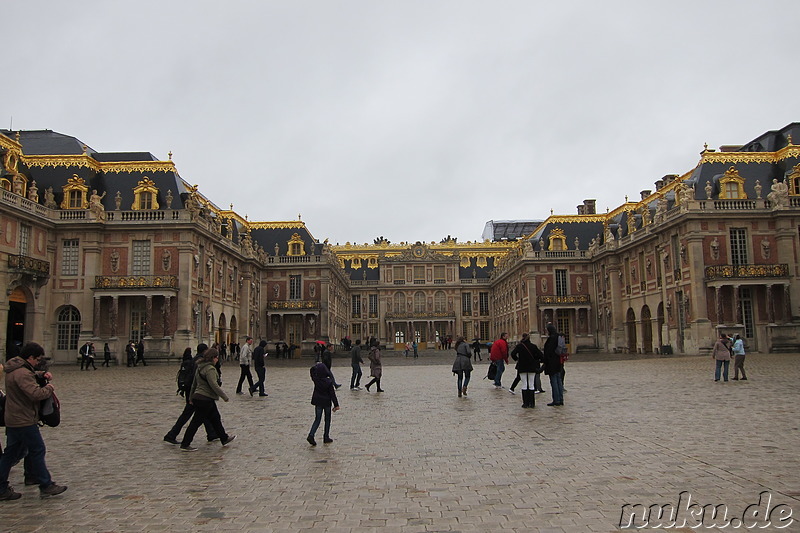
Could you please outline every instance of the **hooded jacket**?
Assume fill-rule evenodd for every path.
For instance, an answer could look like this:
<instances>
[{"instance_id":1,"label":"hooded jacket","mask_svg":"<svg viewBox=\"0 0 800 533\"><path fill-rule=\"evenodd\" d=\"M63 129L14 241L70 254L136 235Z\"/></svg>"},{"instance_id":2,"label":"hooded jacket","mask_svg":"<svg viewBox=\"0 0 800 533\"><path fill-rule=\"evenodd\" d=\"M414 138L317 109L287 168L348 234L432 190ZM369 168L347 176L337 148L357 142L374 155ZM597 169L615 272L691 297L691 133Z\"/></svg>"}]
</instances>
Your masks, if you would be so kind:
<instances>
[{"instance_id":1,"label":"hooded jacket","mask_svg":"<svg viewBox=\"0 0 800 533\"><path fill-rule=\"evenodd\" d=\"M54 388L50 384L40 387L36 379L37 374L42 376L43 372L36 372L28 362L20 357L14 357L6 363L5 368L6 397L5 420L5 426L15 428L35 425L39 420L39 406L41 401L52 396Z\"/></svg>"},{"instance_id":2,"label":"hooded jacket","mask_svg":"<svg viewBox=\"0 0 800 533\"><path fill-rule=\"evenodd\" d=\"M212 362L206 361L201 361L198 365L194 380L192 386L190 399L197 395L214 400L221 398L228 402L228 397L218 384L218 379L219 375L216 368Z\"/></svg>"}]
</instances>

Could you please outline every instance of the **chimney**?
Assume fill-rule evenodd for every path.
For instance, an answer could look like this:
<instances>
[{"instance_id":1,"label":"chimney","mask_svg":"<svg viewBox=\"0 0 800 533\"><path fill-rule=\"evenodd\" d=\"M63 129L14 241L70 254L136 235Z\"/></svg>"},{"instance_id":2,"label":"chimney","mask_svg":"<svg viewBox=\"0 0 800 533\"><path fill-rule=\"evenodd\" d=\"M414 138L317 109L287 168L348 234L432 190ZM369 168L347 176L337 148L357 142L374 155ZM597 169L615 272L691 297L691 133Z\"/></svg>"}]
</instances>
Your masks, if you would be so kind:
<instances>
[{"instance_id":1,"label":"chimney","mask_svg":"<svg viewBox=\"0 0 800 533\"><path fill-rule=\"evenodd\" d=\"M577 207L577 211L578 215L584 215L585 213L585 206L583 205L578 205Z\"/></svg>"},{"instance_id":2,"label":"chimney","mask_svg":"<svg viewBox=\"0 0 800 533\"><path fill-rule=\"evenodd\" d=\"M651 190L644 190L640 192L641 198L641 200L645 200L652 192Z\"/></svg>"},{"instance_id":3,"label":"chimney","mask_svg":"<svg viewBox=\"0 0 800 533\"><path fill-rule=\"evenodd\" d=\"M659 180L658 179L655 183L656 191L659 191L665 184L663 179Z\"/></svg>"},{"instance_id":4,"label":"chimney","mask_svg":"<svg viewBox=\"0 0 800 533\"><path fill-rule=\"evenodd\" d=\"M584 200L584 214L591 215L596 214L596 199L588 199Z\"/></svg>"}]
</instances>

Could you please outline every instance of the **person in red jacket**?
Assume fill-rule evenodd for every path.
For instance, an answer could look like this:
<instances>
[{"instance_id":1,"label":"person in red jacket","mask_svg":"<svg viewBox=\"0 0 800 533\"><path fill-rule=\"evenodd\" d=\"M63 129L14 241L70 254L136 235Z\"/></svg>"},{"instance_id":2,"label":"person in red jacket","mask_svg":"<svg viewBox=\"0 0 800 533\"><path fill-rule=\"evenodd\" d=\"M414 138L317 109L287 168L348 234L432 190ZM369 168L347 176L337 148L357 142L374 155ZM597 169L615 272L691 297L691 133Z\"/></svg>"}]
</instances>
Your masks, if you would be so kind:
<instances>
[{"instance_id":1,"label":"person in red jacket","mask_svg":"<svg viewBox=\"0 0 800 533\"><path fill-rule=\"evenodd\" d=\"M501 378L508 360L509 355L507 339L508 334L506 332L502 332L499 339L498 339L492 344L490 354L490 361L497 366L497 370L494 382L496 389L502 389Z\"/></svg>"}]
</instances>

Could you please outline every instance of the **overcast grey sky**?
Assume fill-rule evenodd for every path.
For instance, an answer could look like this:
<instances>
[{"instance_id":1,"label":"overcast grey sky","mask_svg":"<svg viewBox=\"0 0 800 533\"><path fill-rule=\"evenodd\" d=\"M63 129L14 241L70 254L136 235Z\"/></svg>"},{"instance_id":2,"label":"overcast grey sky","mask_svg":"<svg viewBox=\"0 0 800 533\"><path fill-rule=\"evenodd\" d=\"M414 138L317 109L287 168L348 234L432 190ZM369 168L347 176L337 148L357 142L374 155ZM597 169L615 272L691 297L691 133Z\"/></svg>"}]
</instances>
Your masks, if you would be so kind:
<instances>
[{"instance_id":1,"label":"overcast grey sky","mask_svg":"<svg viewBox=\"0 0 800 533\"><path fill-rule=\"evenodd\" d=\"M800 119L796 95L800 77L795 49L800 2L604 1L284 1L50 1L3 2L5 64L0 114L0 125L17 129L49 129L77 137L98 151L149 151L162 160L170 151L182 177L223 208L229 205L251 220L288 220L301 215L315 237L337 243L370 242L380 234L393 241L439 240L449 234L463 241L479 239L486 220L544 218L551 213L572 215L584 198L596 198L599 212L635 198L665 174L686 172L697 164L702 147L741 143Z\"/></svg>"}]
</instances>

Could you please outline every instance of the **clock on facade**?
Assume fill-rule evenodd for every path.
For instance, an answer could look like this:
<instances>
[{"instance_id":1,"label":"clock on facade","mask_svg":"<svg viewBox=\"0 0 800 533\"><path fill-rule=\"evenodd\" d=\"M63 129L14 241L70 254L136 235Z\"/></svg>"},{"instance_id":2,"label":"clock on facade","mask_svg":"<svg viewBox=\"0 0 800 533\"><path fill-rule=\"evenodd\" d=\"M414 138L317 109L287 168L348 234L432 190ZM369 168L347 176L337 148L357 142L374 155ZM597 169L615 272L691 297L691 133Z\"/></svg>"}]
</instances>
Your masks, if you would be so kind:
<instances>
[{"instance_id":1,"label":"clock on facade","mask_svg":"<svg viewBox=\"0 0 800 533\"><path fill-rule=\"evenodd\" d=\"M425 250L423 246L421 246L417 245L412 248L412 255L416 258L422 258L425 254Z\"/></svg>"}]
</instances>

